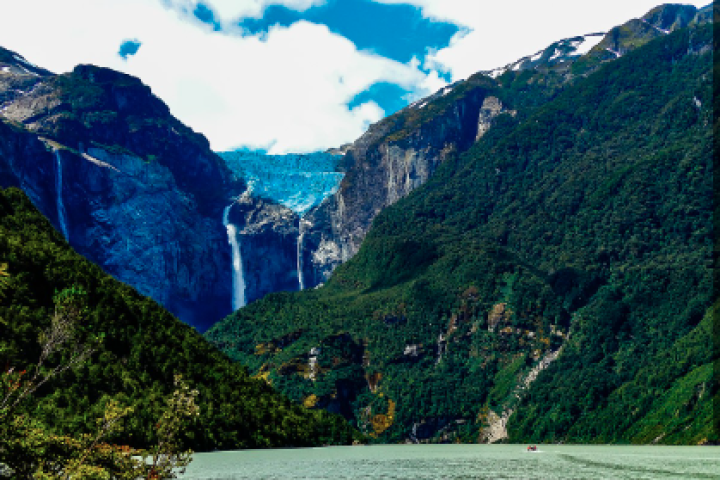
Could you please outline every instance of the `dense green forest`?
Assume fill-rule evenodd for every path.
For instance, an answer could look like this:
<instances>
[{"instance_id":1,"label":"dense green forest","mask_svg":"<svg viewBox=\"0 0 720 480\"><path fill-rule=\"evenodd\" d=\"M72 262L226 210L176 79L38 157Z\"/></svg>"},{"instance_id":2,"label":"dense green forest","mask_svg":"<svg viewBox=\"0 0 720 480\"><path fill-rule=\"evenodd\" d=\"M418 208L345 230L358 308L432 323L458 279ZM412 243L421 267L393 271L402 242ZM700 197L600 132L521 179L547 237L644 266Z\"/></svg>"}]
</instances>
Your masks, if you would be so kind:
<instances>
[{"instance_id":1,"label":"dense green forest","mask_svg":"<svg viewBox=\"0 0 720 480\"><path fill-rule=\"evenodd\" d=\"M357 256L337 269L329 283L316 291L274 294L235 313L209 331L207 337L230 356L263 376L296 401L341 413L378 441L478 441L492 414L513 410L508 426L509 441L684 443L718 442L711 406L719 394L711 363L718 357L712 343L712 263L713 148L712 27L684 29L653 41L584 77L544 90L541 74L508 72L491 91L519 115L504 115L472 149L446 162L428 183L378 215ZM518 386L539 360L562 347L561 355L523 393Z\"/></svg>"},{"instance_id":2,"label":"dense green forest","mask_svg":"<svg viewBox=\"0 0 720 480\"><path fill-rule=\"evenodd\" d=\"M0 191L0 262L8 265L0 302L0 364L5 370L31 369L40 356L39 333L49 325L53 310L53 296L67 288L85 292L85 312L79 335L82 342L96 337L103 339L90 359L41 387L25 410L57 434L72 435L93 431L109 400L134 408L134 413L125 420L124 433L107 441L143 448L156 442L155 424L167 397L173 390L174 374L181 374L191 387L199 390L200 417L184 431L183 445L196 450L347 444L357 435L342 418L322 411L312 411L293 403L279 394L264 381L251 378L246 369L230 361L192 328L182 323L153 301L114 279L73 251L63 238L35 208L21 191L12 188ZM49 366L67 361L58 354Z\"/></svg>"}]
</instances>

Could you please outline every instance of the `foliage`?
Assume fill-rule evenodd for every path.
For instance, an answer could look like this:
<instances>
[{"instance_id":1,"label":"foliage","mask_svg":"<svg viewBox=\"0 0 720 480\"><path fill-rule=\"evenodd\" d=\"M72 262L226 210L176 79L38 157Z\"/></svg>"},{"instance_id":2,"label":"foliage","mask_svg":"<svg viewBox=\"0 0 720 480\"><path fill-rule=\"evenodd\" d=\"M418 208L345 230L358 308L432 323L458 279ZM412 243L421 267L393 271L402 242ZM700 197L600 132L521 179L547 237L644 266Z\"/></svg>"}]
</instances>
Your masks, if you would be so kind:
<instances>
[{"instance_id":1,"label":"foliage","mask_svg":"<svg viewBox=\"0 0 720 480\"><path fill-rule=\"evenodd\" d=\"M116 400L108 400L102 417L97 419L97 431L92 434L83 434L76 438L65 435L56 435L36 420L25 414L16 415L7 410L0 412L2 422L0 446L0 467L3 463L12 470L14 478L57 479L82 478L93 479L123 479L134 480L138 478L158 479L176 478L176 469L181 473L191 460L191 451L179 452L177 445L162 441L154 447L152 455L128 446L107 444L102 441L107 437L121 432L123 419L134 412L131 407L122 407ZM168 401L169 405L158 425L158 429L163 431L162 437L170 438L178 434L186 417L197 413L192 392L188 396L187 387L178 377L177 389ZM3 387L20 388L29 381L22 382L22 375L5 372L1 382ZM179 397L186 403L179 405L173 401Z\"/></svg>"},{"instance_id":2,"label":"foliage","mask_svg":"<svg viewBox=\"0 0 720 480\"><path fill-rule=\"evenodd\" d=\"M565 344L561 357L539 375L509 421L510 441L617 442L649 442L652 421L668 406L695 397L681 412L694 432L708 432L698 426L710 423L710 393L692 397L692 390L712 392L705 375L714 353L700 324L711 303L712 185L712 108L710 27L681 30L649 43L561 89L542 90L542 82L505 78L497 95L519 115L502 119L467 152L444 163L428 183L378 215L357 256L337 269L329 283L319 290L272 295L241 310L209 330L207 337L236 360L267 376L279 389L298 401L316 395L316 407L341 412L363 431L373 429L368 409L382 413L388 398L395 406L394 423L378 437L380 441L427 441L476 440L487 408L502 409L513 386L541 357ZM683 435L669 423L651 439L671 443L701 442L705 433ZM701 339L679 368L668 352L690 338ZM318 373L311 378L303 370L313 357ZM351 353L337 353L337 337Z\"/></svg>"},{"instance_id":3,"label":"foliage","mask_svg":"<svg viewBox=\"0 0 720 480\"><path fill-rule=\"evenodd\" d=\"M185 383L180 375L175 375L175 390L171 397L167 399L167 408L156 426L158 434L158 443L149 450L142 458L139 465L145 473L148 478L175 478L174 471L177 467L183 470L190 463L192 451L188 450L184 452L180 451L181 447L178 437L186 421L186 416L191 418L200 416L200 410L196 403L199 391L191 388Z\"/></svg>"},{"instance_id":4,"label":"foliage","mask_svg":"<svg viewBox=\"0 0 720 480\"><path fill-rule=\"evenodd\" d=\"M6 288L7 278L8 276L9 278L9 273L7 272L8 266L7 262L3 264L0 264L0 296L4 295L3 294L3 290Z\"/></svg>"},{"instance_id":5,"label":"foliage","mask_svg":"<svg viewBox=\"0 0 720 480\"><path fill-rule=\"evenodd\" d=\"M105 404L103 416L97 420L97 432L81 435L77 438L55 434L22 410L23 404L32 403L34 393L44 384L88 359L93 349L91 345L79 345L75 339L84 308L79 298L86 292L75 288L64 290L54 297L55 309L50 328L40 336L41 354L32 374L27 375L25 370L17 372L12 368L2 373L0 382L0 466L9 467L15 477L56 479L77 478L175 478L174 470L186 466L190 460L190 451L181 453L175 438L184 424L184 417L193 417L199 414L195 401L198 392L189 388L178 375L175 380L176 390L168 400L168 407L157 425L159 443L153 447L150 462L147 455L125 446L109 445L101 442L104 438L122 431L122 419L133 412L132 407L122 407L116 399L109 399ZM57 356L65 357L55 368L46 368L46 363Z\"/></svg>"},{"instance_id":6,"label":"foliage","mask_svg":"<svg viewBox=\"0 0 720 480\"><path fill-rule=\"evenodd\" d=\"M0 259L9 265L4 296L0 298L0 364L7 370L14 365L26 365L26 371L53 371L74 358L71 354L55 352L40 366L32 363L43 355L37 343L39 333L50 328L53 307L53 292L61 292L76 285L81 287L87 308L72 340L78 345L95 345L90 360L67 370L38 387L34 394L38 402L18 407L28 421L23 428L33 428L30 422L37 422L57 435L77 438L96 430L95 418L102 417L107 403L111 399L133 409L134 414L124 417L123 431L110 434L108 440L116 444L147 448L160 442L159 433L155 426L164 409L164 399L173 392L174 374L179 374L199 392L197 403L203 415L171 440L179 446L196 450L302 446L351 443L355 435L341 418L318 411L309 411L278 394L265 382L252 379L244 368L231 362L191 328L181 323L153 301L108 276L99 268L76 254L19 189L0 190Z\"/></svg>"}]
</instances>

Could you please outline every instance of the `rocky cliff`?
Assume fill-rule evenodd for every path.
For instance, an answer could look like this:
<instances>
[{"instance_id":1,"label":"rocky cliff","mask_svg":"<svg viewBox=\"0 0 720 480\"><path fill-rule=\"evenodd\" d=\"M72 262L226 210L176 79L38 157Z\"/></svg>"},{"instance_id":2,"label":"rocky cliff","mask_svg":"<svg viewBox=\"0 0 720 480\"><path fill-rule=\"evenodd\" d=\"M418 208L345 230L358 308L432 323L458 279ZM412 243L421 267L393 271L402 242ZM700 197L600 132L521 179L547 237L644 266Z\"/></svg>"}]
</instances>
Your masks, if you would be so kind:
<instances>
[{"instance_id":1,"label":"rocky cliff","mask_svg":"<svg viewBox=\"0 0 720 480\"><path fill-rule=\"evenodd\" d=\"M486 95L494 82L484 76L475 76L467 81L443 89L431 96L374 125L346 150L343 163L347 172L338 192L303 217L301 254L305 284L309 287L324 283L339 264L348 260L357 252L373 220L378 213L426 182L448 156L465 150L471 146L481 130L491 123L494 117L505 111L498 99L490 100Z\"/></svg>"},{"instance_id":2,"label":"rocky cliff","mask_svg":"<svg viewBox=\"0 0 720 480\"><path fill-rule=\"evenodd\" d=\"M238 247L241 258L243 282L245 286L244 298L246 304L277 291L295 291L299 289L299 284L296 266L297 262L297 246L299 217L289 208L244 193L228 209L228 221L239 226L237 230Z\"/></svg>"},{"instance_id":3,"label":"rocky cliff","mask_svg":"<svg viewBox=\"0 0 720 480\"><path fill-rule=\"evenodd\" d=\"M343 147L345 176L337 193L304 216L299 252L305 286L311 287L325 282L337 266L355 256L376 215L427 181L447 158L465 151L488 131L496 118L502 114L515 115L515 108L542 98L542 103L576 80L587 76L603 64L616 59L654 39L690 25L711 21L711 5L699 10L694 6L669 4L656 7L639 19L634 19L605 33L601 32L564 39L502 68L481 72L468 79L446 87L372 126L363 136L351 145ZM511 91L512 107L493 94L499 87Z\"/></svg>"},{"instance_id":4,"label":"rocky cliff","mask_svg":"<svg viewBox=\"0 0 720 480\"><path fill-rule=\"evenodd\" d=\"M245 184L233 175L222 160L210 150L207 140L171 116L167 106L137 79L108 69L84 65L67 74L55 75L33 66L16 53L3 50L0 56L0 168L3 185L20 186L76 250L113 275L164 305L182 320L203 330L232 311L232 251L224 221L224 209L247 189ZM263 258L280 257L286 249L281 227L266 228L268 202L247 198L243 204L245 216L232 216L242 230L259 234L258 239L245 241L245 249L259 245ZM287 287L288 282L269 285L272 275L250 273L250 298ZM256 270L252 261L254 254L247 253L251 273ZM255 227L239 222L261 220Z\"/></svg>"}]
</instances>

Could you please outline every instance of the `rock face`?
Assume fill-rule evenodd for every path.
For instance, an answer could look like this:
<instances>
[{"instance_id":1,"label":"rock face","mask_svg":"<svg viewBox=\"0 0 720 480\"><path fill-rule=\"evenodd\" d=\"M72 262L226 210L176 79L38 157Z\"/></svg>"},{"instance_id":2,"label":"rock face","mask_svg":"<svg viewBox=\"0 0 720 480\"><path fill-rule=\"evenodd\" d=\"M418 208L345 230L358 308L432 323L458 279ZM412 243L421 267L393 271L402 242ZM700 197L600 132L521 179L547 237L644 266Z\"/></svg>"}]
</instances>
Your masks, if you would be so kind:
<instances>
[{"instance_id":1,"label":"rock face","mask_svg":"<svg viewBox=\"0 0 720 480\"><path fill-rule=\"evenodd\" d=\"M77 251L96 263L112 275L158 301L185 322L203 330L231 312L232 256L223 217L224 209L247 188L210 149L207 140L172 117L166 105L136 78L94 66L80 66L70 73L59 76L30 65L17 54L0 50L0 180L3 186L20 186ZM290 214L261 200L245 197L232 212L245 240L250 300L272 291L296 288L297 282L286 279L295 272L256 263L274 259L295 266L297 222Z\"/></svg>"},{"instance_id":2,"label":"rock face","mask_svg":"<svg viewBox=\"0 0 720 480\"><path fill-rule=\"evenodd\" d=\"M510 418L514 414L514 409L506 405L499 414L494 411L490 410L485 419L485 425L481 430L478 439L478 443L485 443L490 444L499 442L508 439L507 425ZM539 374L550 366L561 355L564 345L556 351L552 351L546 354L516 385L512 393L512 397L516 400L521 400L527 393L531 386L537 379Z\"/></svg>"},{"instance_id":3,"label":"rock face","mask_svg":"<svg viewBox=\"0 0 720 480\"><path fill-rule=\"evenodd\" d=\"M277 291L294 291L299 289L298 275L295 267L297 263L297 245L299 217L289 208L247 195L242 195L231 206L229 212L229 221L239 226L238 235L242 260L242 268L245 286L245 301L249 303Z\"/></svg>"},{"instance_id":4,"label":"rock face","mask_svg":"<svg viewBox=\"0 0 720 480\"><path fill-rule=\"evenodd\" d=\"M448 156L468 149L477 137L481 110L492 81L480 75L459 84L444 88L434 95L374 125L359 139L347 148L343 161L347 173L337 192L303 217L305 223L300 251L303 276L306 287L312 287L325 282L336 267L351 258L358 250L375 216L386 207L396 202L427 181Z\"/></svg>"},{"instance_id":5,"label":"rock face","mask_svg":"<svg viewBox=\"0 0 720 480\"><path fill-rule=\"evenodd\" d=\"M113 155L102 149L91 148L80 156L56 151L63 159L64 202L67 210L67 238L74 248L103 267L119 279L131 284L141 292L154 298L185 321L200 328L208 326L230 310L227 302L229 285L228 272L229 259L226 240L219 215L201 215L198 199L179 188L171 169L158 164L150 166L138 156L125 154ZM213 207L204 206L211 213Z\"/></svg>"},{"instance_id":6,"label":"rock face","mask_svg":"<svg viewBox=\"0 0 720 480\"><path fill-rule=\"evenodd\" d=\"M503 113L507 113L515 117L516 112L512 110L507 110L499 99L494 96L489 96L484 101L481 107L479 115L477 128L476 141L482 138L490 129L493 125L496 118Z\"/></svg>"}]
</instances>

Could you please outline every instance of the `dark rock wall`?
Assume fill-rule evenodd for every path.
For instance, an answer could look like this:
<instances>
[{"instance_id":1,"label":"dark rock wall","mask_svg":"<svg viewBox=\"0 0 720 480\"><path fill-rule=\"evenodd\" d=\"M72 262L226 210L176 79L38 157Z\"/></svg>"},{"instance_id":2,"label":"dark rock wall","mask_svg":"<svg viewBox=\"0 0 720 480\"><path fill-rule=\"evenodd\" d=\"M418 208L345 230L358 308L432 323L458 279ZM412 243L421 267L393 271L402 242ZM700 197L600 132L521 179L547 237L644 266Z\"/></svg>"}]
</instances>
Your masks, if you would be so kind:
<instances>
[{"instance_id":1,"label":"dark rock wall","mask_svg":"<svg viewBox=\"0 0 720 480\"><path fill-rule=\"evenodd\" d=\"M466 150L476 139L481 108L487 93L485 82L473 86L469 81L454 98L444 99L442 92L430 99L446 103L437 113L409 128L407 117L423 116L422 109L430 106L411 106L396 115L375 125L348 149L344 161L347 172L338 192L305 215L301 253L305 287L312 287L325 282L338 265L350 259L358 250L375 217L383 208L396 202L427 181L448 156Z\"/></svg>"},{"instance_id":2,"label":"dark rock wall","mask_svg":"<svg viewBox=\"0 0 720 480\"><path fill-rule=\"evenodd\" d=\"M0 181L3 186L17 186L26 191L33 202L78 251L117 278L158 301L184 321L203 331L231 312L232 267L231 250L223 220L224 209L247 188L243 182L235 178L222 160L209 149L208 141L173 118L165 105L136 78L91 66L79 66L71 73L60 76L10 72L0 79L2 119L0 123ZM247 196L243 202L244 214L235 218L243 237L243 256L247 267L248 299L253 300L273 291L297 289L297 218L275 214L280 207Z\"/></svg>"},{"instance_id":3,"label":"dark rock wall","mask_svg":"<svg viewBox=\"0 0 720 480\"><path fill-rule=\"evenodd\" d=\"M239 226L238 235L242 257L243 274L246 287L245 298L248 303L261 298L270 293L281 291L295 291L299 289L297 270L298 217L292 210L263 199L242 195L233 203L229 213L230 222Z\"/></svg>"}]
</instances>

